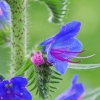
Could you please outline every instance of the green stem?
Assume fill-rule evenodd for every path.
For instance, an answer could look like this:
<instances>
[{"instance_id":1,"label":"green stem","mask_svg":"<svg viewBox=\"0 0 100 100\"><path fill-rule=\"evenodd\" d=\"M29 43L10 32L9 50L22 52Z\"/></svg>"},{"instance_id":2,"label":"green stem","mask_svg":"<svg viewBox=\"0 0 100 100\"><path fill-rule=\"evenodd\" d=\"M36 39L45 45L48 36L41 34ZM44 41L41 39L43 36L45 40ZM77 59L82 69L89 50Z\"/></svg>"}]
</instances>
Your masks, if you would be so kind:
<instances>
[{"instance_id":1,"label":"green stem","mask_svg":"<svg viewBox=\"0 0 100 100\"><path fill-rule=\"evenodd\" d=\"M11 30L11 75L15 73L15 72L21 68L24 62L26 54L26 47L27 49L26 45L27 47L26 43L27 39L26 41L27 37L26 39L27 35L27 28L26 13L26 6L27 0L6 0L9 4L11 8L12 25Z\"/></svg>"}]
</instances>

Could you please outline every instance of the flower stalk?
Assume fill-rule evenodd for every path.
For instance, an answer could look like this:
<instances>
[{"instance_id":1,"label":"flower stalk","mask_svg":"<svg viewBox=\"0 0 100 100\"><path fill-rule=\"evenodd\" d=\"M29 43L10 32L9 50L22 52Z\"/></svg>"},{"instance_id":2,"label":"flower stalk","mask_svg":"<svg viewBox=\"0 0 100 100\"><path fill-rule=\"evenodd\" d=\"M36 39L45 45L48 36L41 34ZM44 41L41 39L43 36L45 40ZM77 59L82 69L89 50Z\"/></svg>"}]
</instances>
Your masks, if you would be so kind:
<instances>
[{"instance_id":1,"label":"flower stalk","mask_svg":"<svg viewBox=\"0 0 100 100\"><path fill-rule=\"evenodd\" d=\"M26 43L27 39L26 41L27 37L26 39L27 33L27 27L26 12L27 0L7 0L8 4L9 3L11 10L12 23L11 30L11 73L10 71L11 75L21 68L23 64L25 59L27 46Z\"/></svg>"}]
</instances>

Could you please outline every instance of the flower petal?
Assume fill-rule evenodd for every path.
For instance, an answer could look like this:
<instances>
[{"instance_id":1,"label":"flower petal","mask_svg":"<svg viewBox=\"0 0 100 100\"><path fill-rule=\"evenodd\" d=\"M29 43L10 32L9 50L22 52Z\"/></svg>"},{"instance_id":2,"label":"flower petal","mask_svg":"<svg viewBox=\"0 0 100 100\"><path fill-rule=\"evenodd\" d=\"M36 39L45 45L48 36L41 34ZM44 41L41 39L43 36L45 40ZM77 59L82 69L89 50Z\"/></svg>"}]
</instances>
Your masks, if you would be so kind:
<instances>
[{"instance_id":1,"label":"flower petal","mask_svg":"<svg viewBox=\"0 0 100 100\"><path fill-rule=\"evenodd\" d=\"M31 95L25 88L21 88L21 90L19 87L19 90L13 90L14 93L16 93L16 95L14 95L14 100L32 100L32 96ZM21 95L23 97L18 96L17 94Z\"/></svg>"},{"instance_id":2,"label":"flower petal","mask_svg":"<svg viewBox=\"0 0 100 100\"><path fill-rule=\"evenodd\" d=\"M75 91L76 97L77 95L77 99L83 94L84 90L83 84L81 83L80 83L73 85L73 86L71 91Z\"/></svg>"},{"instance_id":3,"label":"flower petal","mask_svg":"<svg viewBox=\"0 0 100 100\"><path fill-rule=\"evenodd\" d=\"M14 89L15 88L21 87L19 88L24 87L26 86L28 82L27 79L20 76L18 76L13 78L9 81L13 84Z\"/></svg>"},{"instance_id":4,"label":"flower petal","mask_svg":"<svg viewBox=\"0 0 100 100\"><path fill-rule=\"evenodd\" d=\"M68 39L76 36L80 29L81 23L78 21L73 21L71 22L70 22L65 25L61 27L60 32L56 35L55 35L54 39L58 40L56 39L60 40L59 39L63 40L63 38L66 39Z\"/></svg>"},{"instance_id":5,"label":"flower petal","mask_svg":"<svg viewBox=\"0 0 100 100\"><path fill-rule=\"evenodd\" d=\"M9 84L9 81L5 80L1 82L0 83L0 97L2 97L2 94L6 92L5 84Z\"/></svg>"},{"instance_id":6,"label":"flower petal","mask_svg":"<svg viewBox=\"0 0 100 100\"><path fill-rule=\"evenodd\" d=\"M53 43L55 44L51 47L57 49L62 49L60 48L66 49L64 50L71 52L69 51L74 52L80 52L82 49L82 44L78 39L75 38L69 39L65 41L60 42L62 41L60 41L56 43ZM72 57L70 56L75 56L79 53L69 53L65 52L64 55Z\"/></svg>"},{"instance_id":7,"label":"flower petal","mask_svg":"<svg viewBox=\"0 0 100 100\"><path fill-rule=\"evenodd\" d=\"M78 76L79 75L75 74L72 79L72 85L73 85L77 82Z\"/></svg>"},{"instance_id":8,"label":"flower petal","mask_svg":"<svg viewBox=\"0 0 100 100\"><path fill-rule=\"evenodd\" d=\"M67 48L71 51L81 51L82 47L82 43L76 38L72 38L64 41L59 41L54 43L53 48L57 48L55 49L60 48Z\"/></svg>"},{"instance_id":9,"label":"flower petal","mask_svg":"<svg viewBox=\"0 0 100 100\"><path fill-rule=\"evenodd\" d=\"M67 69L68 63L65 61L61 61L55 58L55 60L54 58L55 62L53 62L53 64L56 70L61 74L65 74L65 73Z\"/></svg>"}]
</instances>

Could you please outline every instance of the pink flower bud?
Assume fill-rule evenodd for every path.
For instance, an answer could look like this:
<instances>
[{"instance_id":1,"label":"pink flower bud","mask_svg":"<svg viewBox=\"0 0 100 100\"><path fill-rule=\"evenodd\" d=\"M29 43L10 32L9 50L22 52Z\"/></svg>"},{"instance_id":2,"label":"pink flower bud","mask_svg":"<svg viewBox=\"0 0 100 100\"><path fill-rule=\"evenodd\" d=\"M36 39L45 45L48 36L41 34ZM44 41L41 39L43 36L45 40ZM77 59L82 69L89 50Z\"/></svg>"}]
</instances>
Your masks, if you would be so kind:
<instances>
[{"instance_id":1,"label":"pink flower bud","mask_svg":"<svg viewBox=\"0 0 100 100\"><path fill-rule=\"evenodd\" d=\"M31 58L32 63L36 65L37 66L42 65L44 62L44 58L43 60L42 53L40 52L34 52L33 56Z\"/></svg>"}]
</instances>

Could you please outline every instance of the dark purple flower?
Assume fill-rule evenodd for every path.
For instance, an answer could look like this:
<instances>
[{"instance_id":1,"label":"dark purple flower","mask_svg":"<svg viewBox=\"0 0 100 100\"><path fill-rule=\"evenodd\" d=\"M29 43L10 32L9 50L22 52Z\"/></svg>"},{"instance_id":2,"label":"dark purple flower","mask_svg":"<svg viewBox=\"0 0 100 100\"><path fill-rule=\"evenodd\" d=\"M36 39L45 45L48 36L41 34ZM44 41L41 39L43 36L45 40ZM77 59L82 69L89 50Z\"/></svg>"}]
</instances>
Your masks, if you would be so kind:
<instances>
[{"instance_id":1,"label":"dark purple flower","mask_svg":"<svg viewBox=\"0 0 100 100\"><path fill-rule=\"evenodd\" d=\"M79 63L77 62L73 62L72 59L73 58L75 58L77 54L82 53L80 52L84 52L80 50L82 50L82 45L80 41L75 37L78 33L80 29L81 23L77 21L73 21L71 22L70 22L61 27L60 31L55 35L47 39L40 44L40 46L44 46L43 51L44 52L48 53L47 54L47 59L49 63L53 63L53 64L56 69L60 74L64 74L65 73L67 69L68 63Z\"/></svg>"},{"instance_id":2,"label":"dark purple flower","mask_svg":"<svg viewBox=\"0 0 100 100\"><path fill-rule=\"evenodd\" d=\"M78 75L74 75L74 76L72 80L72 84L71 88L70 88L66 91L56 98L56 100L82 100L80 99L82 95L84 92L84 88L82 83L76 83L77 81Z\"/></svg>"},{"instance_id":3,"label":"dark purple flower","mask_svg":"<svg viewBox=\"0 0 100 100\"><path fill-rule=\"evenodd\" d=\"M26 88L25 88L28 82L27 83L27 79L19 76L13 78L9 81L7 80L3 80L0 84L0 100L32 100L32 96L31 95L27 90Z\"/></svg>"},{"instance_id":4,"label":"dark purple flower","mask_svg":"<svg viewBox=\"0 0 100 100\"><path fill-rule=\"evenodd\" d=\"M10 7L6 1L2 0L1 2L0 0L0 29L3 29L3 26L7 26L6 25L10 24L11 19L10 18Z\"/></svg>"}]
</instances>

